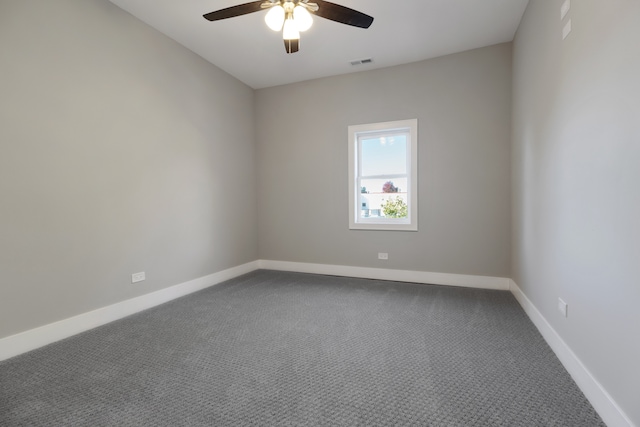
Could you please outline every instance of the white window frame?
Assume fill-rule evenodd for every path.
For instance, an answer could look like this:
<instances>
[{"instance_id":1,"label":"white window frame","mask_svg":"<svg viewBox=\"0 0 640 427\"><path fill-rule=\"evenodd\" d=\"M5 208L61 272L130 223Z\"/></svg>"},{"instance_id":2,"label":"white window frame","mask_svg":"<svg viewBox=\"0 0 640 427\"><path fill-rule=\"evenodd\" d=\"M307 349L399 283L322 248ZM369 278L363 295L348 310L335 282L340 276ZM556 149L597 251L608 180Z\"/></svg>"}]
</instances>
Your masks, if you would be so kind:
<instances>
[{"instance_id":1,"label":"white window frame","mask_svg":"<svg viewBox=\"0 0 640 427\"><path fill-rule=\"evenodd\" d=\"M381 230L414 231L418 230L418 137L418 128L417 119L404 120L348 126L349 151L348 155L349 167L349 228L363 230ZM361 218L361 188L360 183L362 178L360 173L361 153L361 138L394 132L407 134L407 174L408 186L407 190L408 210L408 218Z\"/></svg>"}]
</instances>

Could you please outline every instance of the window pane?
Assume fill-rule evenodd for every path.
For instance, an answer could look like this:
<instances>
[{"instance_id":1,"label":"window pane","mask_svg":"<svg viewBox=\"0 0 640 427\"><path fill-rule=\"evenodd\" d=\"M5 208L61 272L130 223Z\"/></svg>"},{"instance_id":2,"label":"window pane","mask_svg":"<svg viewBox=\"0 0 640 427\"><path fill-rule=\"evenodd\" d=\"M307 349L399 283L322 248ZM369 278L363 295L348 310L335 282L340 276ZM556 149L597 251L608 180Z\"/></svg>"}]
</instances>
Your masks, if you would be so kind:
<instances>
[{"instance_id":1,"label":"window pane","mask_svg":"<svg viewBox=\"0 0 640 427\"><path fill-rule=\"evenodd\" d=\"M405 135L390 135L373 138L362 138L361 143L362 155L360 176L384 175L407 174L407 140Z\"/></svg>"},{"instance_id":2,"label":"window pane","mask_svg":"<svg viewBox=\"0 0 640 427\"><path fill-rule=\"evenodd\" d=\"M360 181L361 187L359 199L360 215L361 218L379 218L386 217L385 212L385 206L391 207L392 205L403 206L408 206L407 188L408 180L405 176L405 178L397 178L392 180L386 179L363 179ZM406 215L399 214L396 218L404 218ZM391 205L387 203L391 199Z\"/></svg>"}]
</instances>

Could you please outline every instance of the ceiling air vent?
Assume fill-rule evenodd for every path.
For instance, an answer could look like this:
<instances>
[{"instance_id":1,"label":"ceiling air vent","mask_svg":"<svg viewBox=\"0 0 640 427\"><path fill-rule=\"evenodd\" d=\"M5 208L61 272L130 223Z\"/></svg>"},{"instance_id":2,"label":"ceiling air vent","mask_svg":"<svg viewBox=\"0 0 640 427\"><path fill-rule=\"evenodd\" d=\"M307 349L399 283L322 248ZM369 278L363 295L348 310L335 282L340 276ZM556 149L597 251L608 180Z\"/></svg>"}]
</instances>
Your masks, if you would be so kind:
<instances>
[{"instance_id":1,"label":"ceiling air vent","mask_svg":"<svg viewBox=\"0 0 640 427\"><path fill-rule=\"evenodd\" d=\"M354 66L365 64L369 64L373 62L373 59L371 58L365 58L367 59L362 59L351 61L350 62L351 65Z\"/></svg>"}]
</instances>

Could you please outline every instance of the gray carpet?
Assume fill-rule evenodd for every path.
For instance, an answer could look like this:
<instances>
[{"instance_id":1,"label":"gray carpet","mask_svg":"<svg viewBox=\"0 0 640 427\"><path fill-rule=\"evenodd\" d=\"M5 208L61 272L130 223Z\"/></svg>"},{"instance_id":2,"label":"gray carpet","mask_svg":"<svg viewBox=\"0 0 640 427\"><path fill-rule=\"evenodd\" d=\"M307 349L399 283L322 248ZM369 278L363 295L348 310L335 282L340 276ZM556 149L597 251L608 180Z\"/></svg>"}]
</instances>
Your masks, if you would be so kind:
<instances>
[{"instance_id":1,"label":"gray carpet","mask_svg":"<svg viewBox=\"0 0 640 427\"><path fill-rule=\"evenodd\" d=\"M604 425L510 293L269 271L257 271L200 292L0 363L0 426L551 426L600 426Z\"/></svg>"}]
</instances>

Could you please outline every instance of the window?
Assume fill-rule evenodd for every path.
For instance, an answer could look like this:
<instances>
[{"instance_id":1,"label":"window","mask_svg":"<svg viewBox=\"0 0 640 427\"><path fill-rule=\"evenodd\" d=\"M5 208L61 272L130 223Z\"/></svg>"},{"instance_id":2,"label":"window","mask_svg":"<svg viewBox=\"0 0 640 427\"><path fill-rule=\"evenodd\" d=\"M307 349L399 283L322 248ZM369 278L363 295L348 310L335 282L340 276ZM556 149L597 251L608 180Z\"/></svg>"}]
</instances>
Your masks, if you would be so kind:
<instances>
[{"instance_id":1,"label":"window","mask_svg":"<svg viewBox=\"0 0 640 427\"><path fill-rule=\"evenodd\" d=\"M350 229L393 230L417 231L417 119L399 121L349 126L349 201Z\"/></svg>"}]
</instances>

